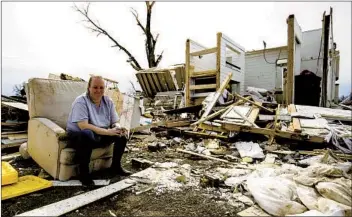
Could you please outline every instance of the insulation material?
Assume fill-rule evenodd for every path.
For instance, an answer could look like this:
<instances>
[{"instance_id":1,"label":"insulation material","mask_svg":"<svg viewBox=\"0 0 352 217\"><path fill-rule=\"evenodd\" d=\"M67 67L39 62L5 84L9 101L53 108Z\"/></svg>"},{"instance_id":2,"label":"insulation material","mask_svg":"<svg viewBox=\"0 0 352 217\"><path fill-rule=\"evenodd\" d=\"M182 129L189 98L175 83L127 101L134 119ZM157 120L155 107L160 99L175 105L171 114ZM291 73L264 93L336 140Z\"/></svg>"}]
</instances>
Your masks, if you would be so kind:
<instances>
[{"instance_id":1,"label":"insulation material","mask_svg":"<svg viewBox=\"0 0 352 217\"><path fill-rule=\"evenodd\" d=\"M327 215L336 216L351 216L352 214L352 210L351 206L347 206L345 205L334 201L326 198L320 197L318 200L318 211L319 211Z\"/></svg>"},{"instance_id":2,"label":"insulation material","mask_svg":"<svg viewBox=\"0 0 352 217\"><path fill-rule=\"evenodd\" d=\"M297 187L297 194L299 198L306 207L311 210L318 210L318 198L321 197L318 193L314 188L298 184Z\"/></svg>"},{"instance_id":3,"label":"insulation material","mask_svg":"<svg viewBox=\"0 0 352 217\"><path fill-rule=\"evenodd\" d=\"M289 216L327 216L327 215L320 212L316 210L310 210L303 213L294 215L286 215Z\"/></svg>"},{"instance_id":4,"label":"insulation material","mask_svg":"<svg viewBox=\"0 0 352 217\"><path fill-rule=\"evenodd\" d=\"M342 204L347 205L347 206L352 204L352 193L351 186L344 186L337 183L327 182L321 182L316 185L316 188L321 195L326 198L329 199L333 200Z\"/></svg>"},{"instance_id":5,"label":"insulation material","mask_svg":"<svg viewBox=\"0 0 352 217\"><path fill-rule=\"evenodd\" d=\"M243 159L245 157L258 158L264 158L265 156L262 149L260 147L258 143L248 142L237 142L235 145L240 154L240 155Z\"/></svg>"},{"instance_id":6,"label":"insulation material","mask_svg":"<svg viewBox=\"0 0 352 217\"><path fill-rule=\"evenodd\" d=\"M247 188L261 208L270 214L278 216L283 216L291 214L297 214L305 212L307 208L294 200L297 199L297 194L295 190L296 187L294 182L284 178L276 177L266 177L264 178L248 178L246 184L247 182Z\"/></svg>"}]
</instances>

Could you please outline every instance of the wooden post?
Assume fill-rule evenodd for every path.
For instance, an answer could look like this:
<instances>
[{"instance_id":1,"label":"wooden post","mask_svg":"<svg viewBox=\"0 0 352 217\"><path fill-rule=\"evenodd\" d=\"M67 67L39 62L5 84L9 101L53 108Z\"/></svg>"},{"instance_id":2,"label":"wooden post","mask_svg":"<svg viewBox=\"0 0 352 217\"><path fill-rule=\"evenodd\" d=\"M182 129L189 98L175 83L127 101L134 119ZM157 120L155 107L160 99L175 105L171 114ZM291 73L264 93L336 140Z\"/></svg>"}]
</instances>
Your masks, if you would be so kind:
<instances>
[{"instance_id":1,"label":"wooden post","mask_svg":"<svg viewBox=\"0 0 352 217\"><path fill-rule=\"evenodd\" d=\"M292 104L293 93L293 89L294 81L293 83L294 75L294 63L295 43L294 24L294 15L290 15L287 20L288 28L288 39L287 43L288 49L287 68L286 85L286 90L284 90L285 100L286 105Z\"/></svg>"},{"instance_id":2,"label":"wooden post","mask_svg":"<svg viewBox=\"0 0 352 217\"><path fill-rule=\"evenodd\" d=\"M216 62L216 72L217 70L216 79L216 84L217 90L220 86L220 76L221 70L220 72L221 68L221 43L222 33L220 32L218 33L217 34L217 52L216 59L217 57Z\"/></svg>"},{"instance_id":3,"label":"wooden post","mask_svg":"<svg viewBox=\"0 0 352 217\"><path fill-rule=\"evenodd\" d=\"M185 80L185 96L184 94L185 100L185 107L191 106L190 105L190 92L189 88L190 84L189 78L190 72L190 41L191 40L187 39L186 44L185 59L186 57L185 64L186 62L185 69L186 73Z\"/></svg>"}]
</instances>

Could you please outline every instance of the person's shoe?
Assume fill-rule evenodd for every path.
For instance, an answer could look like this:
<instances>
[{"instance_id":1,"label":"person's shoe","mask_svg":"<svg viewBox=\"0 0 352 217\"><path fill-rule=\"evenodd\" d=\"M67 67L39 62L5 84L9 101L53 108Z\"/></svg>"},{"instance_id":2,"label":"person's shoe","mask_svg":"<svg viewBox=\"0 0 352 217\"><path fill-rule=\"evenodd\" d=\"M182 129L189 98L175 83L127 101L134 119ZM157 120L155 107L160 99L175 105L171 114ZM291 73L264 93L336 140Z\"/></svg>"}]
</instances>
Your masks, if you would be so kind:
<instances>
[{"instance_id":1,"label":"person's shoe","mask_svg":"<svg viewBox=\"0 0 352 217\"><path fill-rule=\"evenodd\" d=\"M84 177L80 177L80 179L79 179L82 184L82 185L87 186L93 186L95 184L90 176L82 176Z\"/></svg>"}]
</instances>

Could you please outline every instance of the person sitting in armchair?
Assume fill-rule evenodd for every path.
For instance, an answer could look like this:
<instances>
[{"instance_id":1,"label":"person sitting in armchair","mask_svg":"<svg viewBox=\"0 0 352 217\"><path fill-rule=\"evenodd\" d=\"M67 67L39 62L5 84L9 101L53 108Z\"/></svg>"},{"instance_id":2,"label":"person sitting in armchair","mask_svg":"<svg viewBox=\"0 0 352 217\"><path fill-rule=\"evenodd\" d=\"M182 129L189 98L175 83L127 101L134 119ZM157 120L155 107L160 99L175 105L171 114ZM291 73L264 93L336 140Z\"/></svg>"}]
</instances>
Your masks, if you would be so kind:
<instances>
[{"instance_id":1,"label":"person sitting in armchair","mask_svg":"<svg viewBox=\"0 0 352 217\"><path fill-rule=\"evenodd\" d=\"M92 76L89 80L87 90L87 92L77 97L73 103L72 108L67 121L68 147L76 149L76 158L79 165L80 174L79 178L83 185L92 185L93 181L89 173L89 164L92 151L94 148L105 147L114 142L113 155L113 161L110 169L113 174L124 175L130 175L130 172L122 168L121 161L127 142L126 134L126 130L120 127L118 122L118 118L113 101L108 96L104 96L105 86L104 79L100 76Z\"/></svg>"}]
</instances>

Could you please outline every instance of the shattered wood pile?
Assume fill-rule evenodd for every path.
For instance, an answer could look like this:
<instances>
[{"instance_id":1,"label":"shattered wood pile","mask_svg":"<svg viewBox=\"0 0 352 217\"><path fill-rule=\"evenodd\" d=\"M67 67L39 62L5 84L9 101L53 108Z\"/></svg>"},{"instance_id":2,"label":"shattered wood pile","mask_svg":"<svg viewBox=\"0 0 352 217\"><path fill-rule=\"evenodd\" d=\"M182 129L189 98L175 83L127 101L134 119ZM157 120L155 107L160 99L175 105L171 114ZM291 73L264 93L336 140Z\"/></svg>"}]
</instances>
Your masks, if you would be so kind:
<instances>
[{"instance_id":1,"label":"shattered wood pile","mask_svg":"<svg viewBox=\"0 0 352 217\"><path fill-rule=\"evenodd\" d=\"M3 150L8 148L17 147L26 142L27 142L27 129L29 117L28 112L28 107L26 103L25 99L21 99L14 97L10 97L2 95L1 110L2 111L1 118L1 149Z\"/></svg>"}]
</instances>

